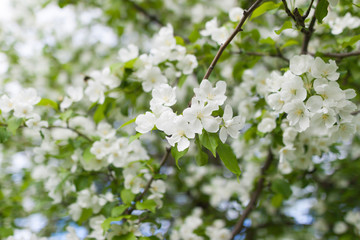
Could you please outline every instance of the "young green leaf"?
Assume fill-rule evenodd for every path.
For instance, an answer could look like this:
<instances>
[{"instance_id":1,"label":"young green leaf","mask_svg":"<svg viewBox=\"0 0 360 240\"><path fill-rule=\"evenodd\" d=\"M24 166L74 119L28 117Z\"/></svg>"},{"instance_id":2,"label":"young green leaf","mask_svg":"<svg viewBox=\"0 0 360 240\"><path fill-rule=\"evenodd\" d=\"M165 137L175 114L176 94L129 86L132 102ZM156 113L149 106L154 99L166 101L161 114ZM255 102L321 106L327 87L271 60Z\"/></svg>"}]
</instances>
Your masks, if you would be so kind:
<instances>
[{"instance_id":1,"label":"young green leaf","mask_svg":"<svg viewBox=\"0 0 360 240\"><path fill-rule=\"evenodd\" d=\"M226 167L232 172L237 175L241 175L241 171L239 167L237 159L230 146L226 144L220 143L217 149L217 151L219 155L220 158Z\"/></svg>"},{"instance_id":2,"label":"young green leaf","mask_svg":"<svg viewBox=\"0 0 360 240\"><path fill-rule=\"evenodd\" d=\"M134 199L135 198L135 194L132 193L131 190L127 189L123 189L121 192L120 196L121 196L122 201L126 204L131 204L131 203Z\"/></svg>"},{"instance_id":3,"label":"young green leaf","mask_svg":"<svg viewBox=\"0 0 360 240\"><path fill-rule=\"evenodd\" d=\"M318 22L321 23L322 23L323 18L325 18L327 16L328 12L328 8L329 4L328 0L320 0L317 5L315 11L315 16Z\"/></svg>"},{"instance_id":4,"label":"young green leaf","mask_svg":"<svg viewBox=\"0 0 360 240\"><path fill-rule=\"evenodd\" d=\"M147 199L142 202L136 202L136 209L141 210L149 210L154 213L156 209L156 203L155 201L151 199Z\"/></svg>"},{"instance_id":5,"label":"young green leaf","mask_svg":"<svg viewBox=\"0 0 360 240\"><path fill-rule=\"evenodd\" d=\"M216 149L218 146L218 135L214 133L209 133L205 131L203 131L203 134L199 135L199 139L201 144L202 145L206 148L211 151L214 157L216 157Z\"/></svg>"},{"instance_id":6,"label":"young green leaf","mask_svg":"<svg viewBox=\"0 0 360 240\"><path fill-rule=\"evenodd\" d=\"M13 134L14 135L16 134L16 130L19 128L23 121L23 119L21 118L12 117L7 121L8 127L7 125L7 130Z\"/></svg>"},{"instance_id":7,"label":"young green leaf","mask_svg":"<svg viewBox=\"0 0 360 240\"><path fill-rule=\"evenodd\" d=\"M275 179L271 184L271 188L273 192L281 194L284 198L284 199L288 199L291 195L292 193L292 189L291 191L290 185L286 180L280 179Z\"/></svg>"},{"instance_id":8,"label":"young green leaf","mask_svg":"<svg viewBox=\"0 0 360 240\"><path fill-rule=\"evenodd\" d=\"M188 149L186 149L183 151L179 152L177 148L177 146L171 148L171 153L174 158L176 162L176 166L180 169L179 165L178 164L178 160L182 157L187 153Z\"/></svg>"}]
</instances>

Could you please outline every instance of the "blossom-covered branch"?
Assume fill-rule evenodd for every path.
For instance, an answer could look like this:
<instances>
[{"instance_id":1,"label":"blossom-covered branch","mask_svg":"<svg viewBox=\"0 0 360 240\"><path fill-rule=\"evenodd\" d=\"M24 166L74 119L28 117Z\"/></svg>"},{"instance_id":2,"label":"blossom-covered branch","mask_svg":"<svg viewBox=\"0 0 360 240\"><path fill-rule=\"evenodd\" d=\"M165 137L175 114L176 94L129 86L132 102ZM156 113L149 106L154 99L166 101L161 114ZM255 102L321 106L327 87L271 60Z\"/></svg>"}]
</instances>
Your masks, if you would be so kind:
<instances>
[{"instance_id":1,"label":"blossom-covered branch","mask_svg":"<svg viewBox=\"0 0 360 240\"><path fill-rule=\"evenodd\" d=\"M223 52L226 48L231 42L237 34L241 31L242 31L242 27L247 19L252 13L260 4L263 0L258 0L253 3L253 4L248 10L244 10L243 15L239 23L228 39L223 43L217 53L209 67L203 78L204 79L208 79L216 65L218 60L219 60Z\"/></svg>"}]
</instances>

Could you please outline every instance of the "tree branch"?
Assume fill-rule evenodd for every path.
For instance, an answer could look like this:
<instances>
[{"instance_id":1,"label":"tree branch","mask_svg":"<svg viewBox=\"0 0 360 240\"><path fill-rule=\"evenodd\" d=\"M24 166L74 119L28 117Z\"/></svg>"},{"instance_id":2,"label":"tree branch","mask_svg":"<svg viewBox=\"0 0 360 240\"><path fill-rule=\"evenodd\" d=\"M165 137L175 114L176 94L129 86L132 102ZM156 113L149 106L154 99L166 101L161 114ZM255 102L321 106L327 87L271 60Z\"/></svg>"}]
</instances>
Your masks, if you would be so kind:
<instances>
[{"instance_id":1,"label":"tree branch","mask_svg":"<svg viewBox=\"0 0 360 240\"><path fill-rule=\"evenodd\" d=\"M156 23L157 24L161 26L165 26L165 24L158 18L157 17L157 16L151 14L145 10L145 9L135 2L130 0L125 0L128 2L132 4L134 8L142 14L151 21Z\"/></svg>"},{"instance_id":2,"label":"tree branch","mask_svg":"<svg viewBox=\"0 0 360 240\"><path fill-rule=\"evenodd\" d=\"M304 38L301 51L301 54L308 54L307 50L308 48L309 42L314 31L314 26L316 22L316 19L315 12L312 18L309 26L308 29L302 28L302 32L304 33Z\"/></svg>"},{"instance_id":3,"label":"tree branch","mask_svg":"<svg viewBox=\"0 0 360 240\"><path fill-rule=\"evenodd\" d=\"M154 181L155 175L158 174L162 166L164 165L168 158L170 154L171 150L171 148L166 148L166 151L164 155L161 160L159 168L155 171L154 172L154 173L150 179L145 187L143 192L141 194L137 195L134 201L134 203L141 200L146 194L149 190L153 181ZM128 208L121 214L123 215L127 215L131 214L134 209L134 207L132 206Z\"/></svg>"},{"instance_id":4,"label":"tree branch","mask_svg":"<svg viewBox=\"0 0 360 240\"><path fill-rule=\"evenodd\" d=\"M257 183L256 188L252 194L251 197L250 201L246 207L243 213L233 229L232 234L230 239L234 239L236 235L240 233L243 228L243 224L245 220L251 212L256 205L259 197L262 191L264 186L265 176L266 171L268 170L273 160L273 155L271 150L269 147L267 158L262 168L261 169L261 173L260 178Z\"/></svg>"},{"instance_id":5,"label":"tree branch","mask_svg":"<svg viewBox=\"0 0 360 240\"><path fill-rule=\"evenodd\" d=\"M312 0L309 7L303 16L302 17L304 21L308 16L310 12L314 2L314 0Z\"/></svg>"},{"instance_id":6,"label":"tree branch","mask_svg":"<svg viewBox=\"0 0 360 240\"><path fill-rule=\"evenodd\" d=\"M360 51L352 51L354 52L340 53L319 53L323 56L328 57L337 58L341 60L341 59L349 57L358 56L360 55ZM315 56L315 53L308 53L311 55Z\"/></svg>"},{"instance_id":7,"label":"tree branch","mask_svg":"<svg viewBox=\"0 0 360 240\"><path fill-rule=\"evenodd\" d=\"M241 31L242 31L242 27L244 24L246 20L251 14L260 4L263 0L256 0L253 4L248 10L244 10L244 13L242 18L237 26L230 36L221 46L209 67L203 79L208 79L212 72L212 71L215 67L223 52L237 34L238 33Z\"/></svg>"},{"instance_id":8,"label":"tree branch","mask_svg":"<svg viewBox=\"0 0 360 240\"><path fill-rule=\"evenodd\" d=\"M296 23L296 19L295 17L289 8L287 4L286 0L282 0L284 7L285 11L289 17L291 17Z\"/></svg>"},{"instance_id":9,"label":"tree branch","mask_svg":"<svg viewBox=\"0 0 360 240\"><path fill-rule=\"evenodd\" d=\"M66 129L70 130L74 132L85 139L90 142L92 142L92 139L86 135L74 128L69 127L57 126L48 126L50 127L46 127L46 129L53 129L55 128Z\"/></svg>"},{"instance_id":10,"label":"tree branch","mask_svg":"<svg viewBox=\"0 0 360 240\"><path fill-rule=\"evenodd\" d=\"M276 54L272 53L260 52L249 52L242 50L241 50L237 52L231 52L237 54L242 54L252 56L265 56L279 58L285 61L289 62L289 59L288 59L283 55L279 49L277 49L277 53Z\"/></svg>"}]
</instances>

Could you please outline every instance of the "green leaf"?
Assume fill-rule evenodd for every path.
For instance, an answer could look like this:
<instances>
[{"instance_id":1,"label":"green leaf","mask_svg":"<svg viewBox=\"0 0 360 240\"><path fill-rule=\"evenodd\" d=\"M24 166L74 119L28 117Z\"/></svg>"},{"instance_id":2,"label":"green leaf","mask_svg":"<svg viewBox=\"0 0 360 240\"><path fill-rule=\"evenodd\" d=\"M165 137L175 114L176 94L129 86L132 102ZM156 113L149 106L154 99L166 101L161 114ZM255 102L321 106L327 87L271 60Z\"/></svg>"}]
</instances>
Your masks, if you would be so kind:
<instances>
[{"instance_id":1,"label":"green leaf","mask_svg":"<svg viewBox=\"0 0 360 240\"><path fill-rule=\"evenodd\" d=\"M16 134L16 130L19 128L23 121L23 119L21 118L12 117L7 121L8 127L7 125L7 130L13 134L14 135Z\"/></svg>"},{"instance_id":2,"label":"green leaf","mask_svg":"<svg viewBox=\"0 0 360 240\"><path fill-rule=\"evenodd\" d=\"M104 104L100 105L99 105L96 110L94 114L93 118L96 123L97 124L105 118L105 114L104 114L106 107L106 105Z\"/></svg>"},{"instance_id":3,"label":"green leaf","mask_svg":"<svg viewBox=\"0 0 360 240\"><path fill-rule=\"evenodd\" d=\"M92 215L93 213L92 209L86 209L88 208L84 209L83 208L82 213L78 221L78 223L82 224L84 222L89 219Z\"/></svg>"},{"instance_id":4,"label":"green leaf","mask_svg":"<svg viewBox=\"0 0 360 240\"><path fill-rule=\"evenodd\" d=\"M189 36L189 38L190 42L194 43L195 42L200 38L200 34L198 30L196 28L194 31L193 30Z\"/></svg>"},{"instance_id":5,"label":"green leaf","mask_svg":"<svg viewBox=\"0 0 360 240\"><path fill-rule=\"evenodd\" d=\"M85 162L87 162L95 158L95 154L94 156L90 151L91 147L89 147L85 149L83 153L83 158Z\"/></svg>"},{"instance_id":6,"label":"green leaf","mask_svg":"<svg viewBox=\"0 0 360 240\"><path fill-rule=\"evenodd\" d=\"M200 149L199 148L198 154L196 156L196 162L198 166L203 166L207 164L208 162L208 155L205 153Z\"/></svg>"},{"instance_id":7,"label":"green leaf","mask_svg":"<svg viewBox=\"0 0 360 240\"><path fill-rule=\"evenodd\" d=\"M113 237L112 240L135 240L137 239L135 235L133 234L135 233L129 233L125 235L117 236Z\"/></svg>"},{"instance_id":8,"label":"green leaf","mask_svg":"<svg viewBox=\"0 0 360 240\"><path fill-rule=\"evenodd\" d=\"M286 41L284 45L281 46L281 49L283 49L289 46L297 45L300 43L297 41L292 39L287 41Z\"/></svg>"},{"instance_id":9,"label":"green leaf","mask_svg":"<svg viewBox=\"0 0 360 240\"><path fill-rule=\"evenodd\" d=\"M179 165L178 164L178 160L186 154L188 150L188 148L183 151L179 152L177 148L177 145L174 145L176 146L171 148L171 153L174 158L176 162L176 166L180 169Z\"/></svg>"},{"instance_id":10,"label":"green leaf","mask_svg":"<svg viewBox=\"0 0 360 240\"><path fill-rule=\"evenodd\" d=\"M7 141L10 136L10 134L5 127L0 127L0 143L5 143Z\"/></svg>"},{"instance_id":11,"label":"green leaf","mask_svg":"<svg viewBox=\"0 0 360 240\"><path fill-rule=\"evenodd\" d=\"M73 112L72 110L68 110L60 114L60 118L64 121L66 122L66 121L72 116Z\"/></svg>"},{"instance_id":12,"label":"green leaf","mask_svg":"<svg viewBox=\"0 0 360 240\"><path fill-rule=\"evenodd\" d=\"M271 2L266 2L264 3L256 9L254 11L250 19L251 20L262 15L266 12L270 10L278 8L283 3L276 3L269 1Z\"/></svg>"},{"instance_id":13,"label":"green leaf","mask_svg":"<svg viewBox=\"0 0 360 240\"><path fill-rule=\"evenodd\" d=\"M283 30L287 29L292 28L292 22L290 21L285 21L283 25L279 30L275 30L275 33L279 35Z\"/></svg>"},{"instance_id":14,"label":"green leaf","mask_svg":"<svg viewBox=\"0 0 360 240\"><path fill-rule=\"evenodd\" d=\"M286 180L282 179L274 179L271 184L271 188L273 192L281 194L284 198L284 199L288 199L291 195L292 193L292 189L291 191L290 185Z\"/></svg>"},{"instance_id":15,"label":"green leaf","mask_svg":"<svg viewBox=\"0 0 360 240\"><path fill-rule=\"evenodd\" d=\"M179 78L178 83L178 87L181 88L185 82L187 78L187 75L183 75Z\"/></svg>"},{"instance_id":16,"label":"green leaf","mask_svg":"<svg viewBox=\"0 0 360 240\"><path fill-rule=\"evenodd\" d=\"M241 171L239 167L238 162L234 153L230 146L226 144L220 143L217 149L217 153L218 152L220 158L226 167L232 172L237 175L240 175Z\"/></svg>"},{"instance_id":17,"label":"green leaf","mask_svg":"<svg viewBox=\"0 0 360 240\"><path fill-rule=\"evenodd\" d=\"M271 198L271 202L272 206L277 207L275 208L279 208L280 207L282 203L284 198L282 194L276 194Z\"/></svg>"},{"instance_id":18,"label":"green leaf","mask_svg":"<svg viewBox=\"0 0 360 240\"><path fill-rule=\"evenodd\" d=\"M143 133L138 133L134 135L129 137L129 143L133 142L134 141L139 138L142 134Z\"/></svg>"},{"instance_id":19,"label":"green leaf","mask_svg":"<svg viewBox=\"0 0 360 240\"><path fill-rule=\"evenodd\" d=\"M179 36L175 36L177 46L178 45L185 46L185 43L183 38Z\"/></svg>"},{"instance_id":20,"label":"green leaf","mask_svg":"<svg viewBox=\"0 0 360 240\"><path fill-rule=\"evenodd\" d=\"M318 22L321 23L322 23L323 18L325 18L327 16L328 12L328 7L329 5L328 0L320 0L317 5L315 11L315 16Z\"/></svg>"},{"instance_id":21,"label":"green leaf","mask_svg":"<svg viewBox=\"0 0 360 240\"><path fill-rule=\"evenodd\" d=\"M156 203L155 201L151 199L147 199L142 202L136 202L136 209L141 210L149 210L154 213L156 209Z\"/></svg>"},{"instance_id":22,"label":"green leaf","mask_svg":"<svg viewBox=\"0 0 360 240\"><path fill-rule=\"evenodd\" d=\"M205 131L203 131L203 132L200 136L199 134L199 138L201 145L202 145L213 153L213 156L216 157L216 149L218 146L218 135L214 133L209 133Z\"/></svg>"},{"instance_id":23,"label":"green leaf","mask_svg":"<svg viewBox=\"0 0 360 240\"><path fill-rule=\"evenodd\" d=\"M133 68L135 63L136 63L137 59L137 58L130 60L125 63L124 67L127 69L132 69Z\"/></svg>"},{"instance_id":24,"label":"green leaf","mask_svg":"<svg viewBox=\"0 0 360 240\"><path fill-rule=\"evenodd\" d=\"M136 118L132 119L128 121L121 125L118 129L120 129L126 126L135 122L136 120Z\"/></svg>"},{"instance_id":25,"label":"green leaf","mask_svg":"<svg viewBox=\"0 0 360 240\"><path fill-rule=\"evenodd\" d=\"M360 42L360 35L354 35L356 36L341 38L337 39L337 42L342 45L343 48L345 48L349 46L351 46L358 42L359 40Z\"/></svg>"},{"instance_id":26,"label":"green leaf","mask_svg":"<svg viewBox=\"0 0 360 240\"><path fill-rule=\"evenodd\" d=\"M114 207L111 211L111 216L114 217L118 217L123 214L123 212L130 206L126 205L119 205L121 206Z\"/></svg>"},{"instance_id":27,"label":"green leaf","mask_svg":"<svg viewBox=\"0 0 360 240\"><path fill-rule=\"evenodd\" d=\"M125 216L122 216L118 217L111 217L106 219L101 225L104 231L107 231L110 227L112 222L114 222L122 220L124 217Z\"/></svg>"},{"instance_id":28,"label":"green leaf","mask_svg":"<svg viewBox=\"0 0 360 240\"><path fill-rule=\"evenodd\" d=\"M46 98L42 98L39 103L36 104L39 106L47 106L51 107L57 111L59 110L58 104L54 101Z\"/></svg>"},{"instance_id":29,"label":"green leaf","mask_svg":"<svg viewBox=\"0 0 360 240\"><path fill-rule=\"evenodd\" d=\"M122 201L126 204L131 204L131 203L134 199L135 198L135 194L132 193L131 190L127 189L123 189L121 192L120 196L121 196Z\"/></svg>"}]
</instances>

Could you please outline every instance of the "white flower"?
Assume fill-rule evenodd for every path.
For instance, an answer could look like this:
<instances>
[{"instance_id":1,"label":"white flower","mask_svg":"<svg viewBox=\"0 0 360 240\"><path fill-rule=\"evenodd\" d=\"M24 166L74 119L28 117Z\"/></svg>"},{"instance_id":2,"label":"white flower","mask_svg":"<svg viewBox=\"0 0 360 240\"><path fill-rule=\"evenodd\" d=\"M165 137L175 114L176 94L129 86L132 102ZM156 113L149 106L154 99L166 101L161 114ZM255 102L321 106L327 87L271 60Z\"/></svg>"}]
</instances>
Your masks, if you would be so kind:
<instances>
[{"instance_id":1,"label":"white flower","mask_svg":"<svg viewBox=\"0 0 360 240\"><path fill-rule=\"evenodd\" d=\"M245 120L243 117L237 116L233 118L233 113L232 109L230 105L226 105L225 108L223 118L224 124L225 125L221 127L219 134L220 139L224 144L226 140L228 135L229 135L233 138L237 138L240 130L244 127Z\"/></svg>"},{"instance_id":2,"label":"white flower","mask_svg":"<svg viewBox=\"0 0 360 240\"><path fill-rule=\"evenodd\" d=\"M282 88L280 92L281 96L281 99L285 101L286 102L290 102L291 100L295 100L302 101L306 99L307 93L306 89L304 88L304 84L301 78L297 76L292 76L292 77L282 84Z\"/></svg>"},{"instance_id":3,"label":"white flower","mask_svg":"<svg viewBox=\"0 0 360 240\"><path fill-rule=\"evenodd\" d=\"M29 104L16 104L14 110L14 116L18 118L26 118L32 116L33 106Z\"/></svg>"},{"instance_id":4,"label":"white flower","mask_svg":"<svg viewBox=\"0 0 360 240\"><path fill-rule=\"evenodd\" d=\"M315 113L319 112L323 106L323 101L322 97L315 95L313 96L311 96L306 102L306 107L310 112Z\"/></svg>"},{"instance_id":5,"label":"white flower","mask_svg":"<svg viewBox=\"0 0 360 240\"><path fill-rule=\"evenodd\" d=\"M161 193L161 194L165 193L166 189L166 185L164 181L162 180L154 180L151 185L150 191L153 193Z\"/></svg>"},{"instance_id":6,"label":"white flower","mask_svg":"<svg viewBox=\"0 0 360 240\"><path fill-rule=\"evenodd\" d=\"M201 134L203 127L206 131L214 133L218 131L221 120L220 118L216 118L212 116L211 115L213 111L218 110L218 106L214 105L208 104L205 106L197 100L193 100L190 108L185 109L183 112L184 119L186 120L192 125L195 132Z\"/></svg>"},{"instance_id":7,"label":"white flower","mask_svg":"<svg viewBox=\"0 0 360 240\"><path fill-rule=\"evenodd\" d=\"M195 98L200 101L206 103L217 105L222 105L225 101L227 97L225 96L226 88L226 83L223 81L218 81L215 88L212 88L212 84L206 79L204 79L201 83L199 88L194 88Z\"/></svg>"},{"instance_id":8,"label":"white flower","mask_svg":"<svg viewBox=\"0 0 360 240\"><path fill-rule=\"evenodd\" d=\"M263 118L262 121L258 124L257 129L261 132L265 133L267 132L271 132L274 128L275 130L276 125L275 118L267 117L265 118Z\"/></svg>"},{"instance_id":9,"label":"white flower","mask_svg":"<svg viewBox=\"0 0 360 240\"><path fill-rule=\"evenodd\" d=\"M142 133L146 133L152 130L154 127L156 120L157 120L154 114L150 112L145 112L147 113L138 115L135 121L136 125L137 125L135 129L137 132Z\"/></svg>"},{"instance_id":10,"label":"white flower","mask_svg":"<svg viewBox=\"0 0 360 240\"><path fill-rule=\"evenodd\" d=\"M227 39L229 35L229 34L228 30L224 27L220 27L222 28L219 28L213 31L212 36L211 34L211 39L218 43L220 45L224 43Z\"/></svg>"},{"instance_id":11,"label":"white flower","mask_svg":"<svg viewBox=\"0 0 360 240\"><path fill-rule=\"evenodd\" d=\"M0 110L5 113L7 113L14 109L14 105L15 107L13 100L8 97L7 95L3 95L2 97L1 95L0 102Z\"/></svg>"},{"instance_id":12,"label":"white flower","mask_svg":"<svg viewBox=\"0 0 360 240\"><path fill-rule=\"evenodd\" d=\"M187 75L192 73L194 69L198 66L198 64L197 60L195 56L191 54L187 54L186 56L180 59L176 66L178 69L182 70L183 74Z\"/></svg>"},{"instance_id":13,"label":"white flower","mask_svg":"<svg viewBox=\"0 0 360 240\"><path fill-rule=\"evenodd\" d=\"M329 60L329 62L327 65L321 58L317 57L314 62L314 63L311 67L311 74L316 78L323 78L327 79L331 81L335 81L339 79L340 74L335 71L338 69L338 68L334 60Z\"/></svg>"},{"instance_id":14,"label":"white flower","mask_svg":"<svg viewBox=\"0 0 360 240\"><path fill-rule=\"evenodd\" d=\"M297 75L301 75L309 71L314 61L313 57L312 57L309 55L299 55L301 56L295 55L290 60L290 70L293 74Z\"/></svg>"},{"instance_id":15,"label":"white flower","mask_svg":"<svg viewBox=\"0 0 360 240\"><path fill-rule=\"evenodd\" d=\"M91 153L95 155L97 159L101 159L105 157L108 153L108 150L107 152L104 146L104 142L102 141L97 141L95 142L94 142L90 150Z\"/></svg>"},{"instance_id":16,"label":"white flower","mask_svg":"<svg viewBox=\"0 0 360 240\"><path fill-rule=\"evenodd\" d=\"M344 221L339 221L337 222L336 222L333 228L334 233L338 234L338 235L342 234L346 232L348 228L346 224L347 223L342 222Z\"/></svg>"},{"instance_id":17,"label":"white flower","mask_svg":"<svg viewBox=\"0 0 360 240\"><path fill-rule=\"evenodd\" d=\"M105 139L109 139L114 137L116 133L116 130L112 128L112 127L109 123L105 122L100 122L97 127L97 133L100 137Z\"/></svg>"},{"instance_id":18,"label":"white flower","mask_svg":"<svg viewBox=\"0 0 360 240\"><path fill-rule=\"evenodd\" d=\"M142 86L145 92L149 92L156 87L164 83L168 83L167 82L166 76L162 75L160 68L156 67L152 67L148 69L146 68L139 72L138 72L137 76L142 80Z\"/></svg>"},{"instance_id":19,"label":"white flower","mask_svg":"<svg viewBox=\"0 0 360 240\"><path fill-rule=\"evenodd\" d=\"M46 121L41 121L41 119L39 115L38 114L34 114L30 119L26 121L26 126L35 130L39 130L44 127L48 127L48 122Z\"/></svg>"},{"instance_id":20,"label":"white flower","mask_svg":"<svg viewBox=\"0 0 360 240\"><path fill-rule=\"evenodd\" d=\"M166 138L171 146L175 146L176 142L178 144L177 147L178 151L183 151L190 146L190 143L189 138L191 139L195 137L195 130L193 129L193 125L189 124L188 121L185 120L183 116L177 116L173 124L173 128L169 131L171 131L171 137L166 137Z\"/></svg>"},{"instance_id":21,"label":"white flower","mask_svg":"<svg viewBox=\"0 0 360 240\"><path fill-rule=\"evenodd\" d=\"M126 48L121 48L118 52L118 59L122 62L128 62L128 61L133 59L139 56L139 51L138 47L133 44L129 44Z\"/></svg>"},{"instance_id":22,"label":"white flower","mask_svg":"<svg viewBox=\"0 0 360 240\"><path fill-rule=\"evenodd\" d=\"M205 26L205 30L200 31L200 34L203 36L210 36L214 31L215 30L218 28L217 23L217 19L216 17L211 20L207 22L206 22Z\"/></svg>"},{"instance_id":23,"label":"white flower","mask_svg":"<svg viewBox=\"0 0 360 240\"><path fill-rule=\"evenodd\" d=\"M105 97L104 93L105 91L105 86L100 83L99 81L90 80L89 79L87 88L85 89L85 93L88 97L91 102L97 102L100 104L104 103Z\"/></svg>"},{"instance_id":24,"label":"white flower","mask_svg":"<svg viewBox=\"0 0 360 240\"><path fill-rule=\"evenodd\" d=\"M231 9L230 9L229 13L229 17L231 21L235 22L239 22L243 16L243 14L244 10L242 8L236 7Z\"/></svg>"},{"instance_id":25,"label":"white flower","mask_svg":"<svg viewBox=\"0 0 360 240\"><path fill-rule=\"evenodd\" d=\"M285 102L281 99L281 94L279 93L272 93L266 97L266 100L269 105L274 111L279 113L282 112L282 108L283 108Z\"/></svg>"},{"instance_id":26,"label":"white flower","mask_svg":"<svg viewBox=\"0 0 360 240\"><path fill-rule=\"evenodd\" d=\"M173 88L167 84L162 84L157 87L153 89L152 93L152 97L153 97L150 103L151 106L156 105L163 105L168 107L174 105L176 102L176 87Z\"/></svg>"},{"instance_id":27,"label":"white flower","mask_svg":"<svg viewBox=\"0 0 360 240\"><path fill-rule=\"evenodd\" d=\"M307 129L310 125L309 112L305 107L304 103L301 101L294 101L284 105L284 110L288 115L287 114L287 118L289 121L291 126L296 126L299 131L301 132Z\"/></svg>"}]
</instances>

